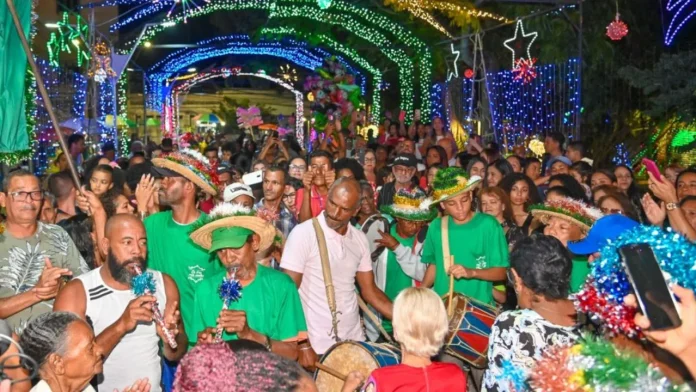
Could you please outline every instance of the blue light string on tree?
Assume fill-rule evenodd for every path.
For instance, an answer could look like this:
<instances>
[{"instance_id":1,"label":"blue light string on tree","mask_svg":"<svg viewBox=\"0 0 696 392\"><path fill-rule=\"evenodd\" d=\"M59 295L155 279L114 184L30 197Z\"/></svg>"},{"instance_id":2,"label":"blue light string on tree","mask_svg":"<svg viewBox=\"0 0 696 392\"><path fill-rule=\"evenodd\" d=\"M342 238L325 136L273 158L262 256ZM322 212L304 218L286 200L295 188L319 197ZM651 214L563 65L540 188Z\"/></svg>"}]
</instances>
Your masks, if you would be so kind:
<instances>
[{"instance_id":1,"label":"blue light string on tree","mask_svg":"<svg viewBox=\"0 0 696 392\"><path fill-rule=\"evenodd\" d=\"M430 97L432 104L432 113L433 117L440 117L445 124L445 128L448 128L448 124L449 118L444 115L444 106L443 87L442 83L436 83L432 85ZM421 119L425 122L430 120L425 119Z\"/></svg>"},{"instance_id":2,"label":"blue light string on tree","mask_svg":"<svg viewBox=\"0 0 696 392\"><path fill-rule=\"evenodd\" d=\"M631 168L631 161L630 154L624 143L621 143L615 146L616 150L615 154L612 158L612 162L616 165L625 165Z\"/></svg>"}]
</instances>

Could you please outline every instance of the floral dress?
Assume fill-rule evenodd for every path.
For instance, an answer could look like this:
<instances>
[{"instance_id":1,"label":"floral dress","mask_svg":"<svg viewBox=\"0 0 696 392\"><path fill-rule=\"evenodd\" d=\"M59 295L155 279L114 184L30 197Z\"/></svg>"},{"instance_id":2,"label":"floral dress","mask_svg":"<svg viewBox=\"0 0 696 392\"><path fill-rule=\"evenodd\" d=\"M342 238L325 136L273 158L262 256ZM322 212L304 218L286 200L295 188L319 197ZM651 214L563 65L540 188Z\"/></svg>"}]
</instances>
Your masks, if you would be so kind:
<instances>
[{"instance_id":1,"label":"floral dress","mask_svg":"<svg viewBox=\"0 0 696 392\"><path fill-rule=\"evenodd\" d=\"M521 392L520 388L514 386L507 369L513 368L522 371L525 375L529 374L535 363L547 349L556 346L569 346L581 337L578 326L570 327L558 326L546 320L533 310L527 309L502 312L496 319L489 339L488 360L488 369L484 372L483 385L483 391L494 392Z\"/></svg>"}]
</instances>

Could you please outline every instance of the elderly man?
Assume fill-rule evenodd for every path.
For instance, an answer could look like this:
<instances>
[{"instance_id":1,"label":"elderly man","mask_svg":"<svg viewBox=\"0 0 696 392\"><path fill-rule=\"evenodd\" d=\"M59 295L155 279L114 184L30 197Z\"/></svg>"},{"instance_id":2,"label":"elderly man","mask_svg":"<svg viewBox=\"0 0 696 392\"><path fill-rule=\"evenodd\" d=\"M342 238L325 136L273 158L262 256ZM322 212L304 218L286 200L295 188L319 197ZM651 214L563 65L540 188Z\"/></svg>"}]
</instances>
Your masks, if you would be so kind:
<instances>
[{"instance_id":1,"label":"elderly man","mask_svg":"<svg viewBox=\"0 0 696 392\"><path fill-rule=\"evenodd\" d=\"M355 290L356 280L360 290L361 296L380 313L389 320L392 316L392 303L375 284L367 238L363 233L350 224L350 219L355 216L360 206L361 187L356 180L349 178L340 178L333 183L328 193L326 208L318 217L297 226L287 240L281 261L281 267L294 281L299 288L300 296L306 317L310 341L314 351L321 354L325 353L331 345L340 340L365 340L358 311L358 295ZM330 269L333 282L325 282L323 268ZM333 288L334 294L327 299L327 287ZM327 259L322 260L322 254L326 255Z\"/></svg>"},{"instance_id":2,"label":"elderly man","mask_svg":"<svg viewBox=\"0 0 696 392\"><path fill-rule=\"evenodd\" d=\"M8 174L3 181L3 190L0 194L0 205L6 209L7 218L4 224L4 231L0 237L0 318L7 320L13 330L18 334L29 321L40 314L51 311L50 300L54 298L65 279L90 270L73 242L65 231L58 226L37 221L43 195L38 177L21 169Z\"/></svg>"},{"instance_id":3,"label":"elderly man","mask_svg":"<svg viewBox=\"0 0 696 392\"><path fill-rule=\"evenodd\" d=\"M260 216L271 223L282 233L284 238L287 238L291 231L297 224L294 214L290 210L283 201L284 192L287 181L287 174L278 166L272 165L265 169L262 182L263 198L256 203L255 208L259 213Z\"/></svg>"},{"instance_id":4,"label":"elderly man","mask_svg":"<svg viewBox=\"0 0 696 392\"><path fill-rule=\"evenodd\" d=\"M180 319L178 310L179 294L176 284L169 276L157 271L147 271L147 240L145 228L140 220L132 215L123 214L112 217L107 223L104 238L99 245L103 253L108 254L107 264L79 277L65 286L56 300L54 309L73 312L84 319L89 318L94 328L96 339L106 358L104 362L103 379L98 388L104 391L122 390L140 379L148 378L154 392L161 391L160 385L161 373L160 340L162 340L162 356L171 361L177 361L186 353L187 337ZM137 297L132 288L133 278L138 275L138 270L151 275L154 293ZM163 315L166 327L175 338L178 345L177 349L171 348L163 329L154 320L153 306L158 306Z\"/></svg>"},{"instance_id":5,"label":"elderly man","mask_svg":"<svg viewBox=\"0 0 696 392\"><path fill-rule=\"evenodd\" d=\"M392 171L396 181L385 184L379 192L377 206L379 207L386 205L391 204L394 196L400 189L412 190L414 186L412 180L417 170L417 160L414 154L398 154L395 158L392 164Z\"/></svg>"},{"instance_id":6,"label":"elderly man","mask_svg":"<svg viewBox=\"0 0 696 392\"><path fill-rule=\"evenodd\" d=\"M268 350L292 359L298 359L297 340L306 338L306 326L298 293L292 280L286 274L256 263L256 254L265 251L274 241L276 230L271 224L256 215L255 211L241 206L224 203L217 206L211 213L211 221L190 235L193 241L216 256L224 268L218 274L203 281L196 290L194 317L189 340L191 345L199 341L213 341L217 327L221 329L223 340L247 339L263 344ZM240 296L227 303L219 294L222 282L232 278L241 284Z\"/></svg>"}]
</instances>

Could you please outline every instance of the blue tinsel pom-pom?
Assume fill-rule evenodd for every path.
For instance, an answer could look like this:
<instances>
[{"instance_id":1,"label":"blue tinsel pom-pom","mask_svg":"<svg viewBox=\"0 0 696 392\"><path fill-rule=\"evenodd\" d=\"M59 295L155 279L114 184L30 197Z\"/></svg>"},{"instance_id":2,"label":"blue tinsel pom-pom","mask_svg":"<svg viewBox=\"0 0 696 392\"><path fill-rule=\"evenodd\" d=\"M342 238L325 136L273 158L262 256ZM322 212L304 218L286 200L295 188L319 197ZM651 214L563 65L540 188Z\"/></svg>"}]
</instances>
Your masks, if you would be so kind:
<instances>
[{"instance_id":1,"label":"blue tinsel pom-pom","mask_svg":"<svg viewBox=\"0 0 696 392\"><path fill-rule=\"evenodd\" d=\"M220 298L227 304L229 304L238 300L241 298L242 292L241 294L242 287L239 281L235 279L223 279L219 289Z\"/></svg>"},{"instance_id":2,"label":"blue tinsel pom-pom","mask_svg":"<svg viewBox=\"0 0 696 392\"><path fill-rule=\"evenodd\" d=\"M514 391L522 391L527 390L526 386L528 375L523 371L521 367L517 366L507 359L502 361L502 368L503 376L509 383L511 387L510 389Z\"/></svg>"},{"instance_id":3,"label":"blue tinsel pom-pom","mask_svg":"<svg viewBox=\"0 0 696 392\"><path fill-rule=\"evenodd\" d=\"M131 283L132 291L136 296L140 296L145 294L149 290L150 294L154 295L156 290L156 286L154 280L153 274L150 272L145 272L132 278Z\"/></svg>"}]
</instances>

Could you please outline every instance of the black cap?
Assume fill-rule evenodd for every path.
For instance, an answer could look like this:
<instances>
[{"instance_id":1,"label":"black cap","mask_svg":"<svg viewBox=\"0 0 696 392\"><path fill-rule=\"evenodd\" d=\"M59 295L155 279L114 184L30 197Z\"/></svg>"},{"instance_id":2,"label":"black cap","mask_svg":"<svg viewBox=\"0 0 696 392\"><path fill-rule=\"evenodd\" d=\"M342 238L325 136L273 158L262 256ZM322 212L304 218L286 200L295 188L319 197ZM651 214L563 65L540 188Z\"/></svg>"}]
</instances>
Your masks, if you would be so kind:
<instances>
[{"instance_id":1,"label":"black cap","mask_svg":"<svg viewBox=\"0 0 696 392\"><path fill-rule=\"evenodd\" d=\"M151 173L156 177L154 178L173 177L183 177L182 175L172 170L166 168L154 166L151 167Z\"/></svg>"},{"instance_id":2,"label":"black cap","mask_svg":"<svg viewBox=\"0 0 696 392\"><path fill-rule=\"evenodd\" d=\"M418 163L417 159L414 154L398 154L394 159L392 163L392 166L404 166L410 168L416 168Z\"/></svg>"}]
</instances>

